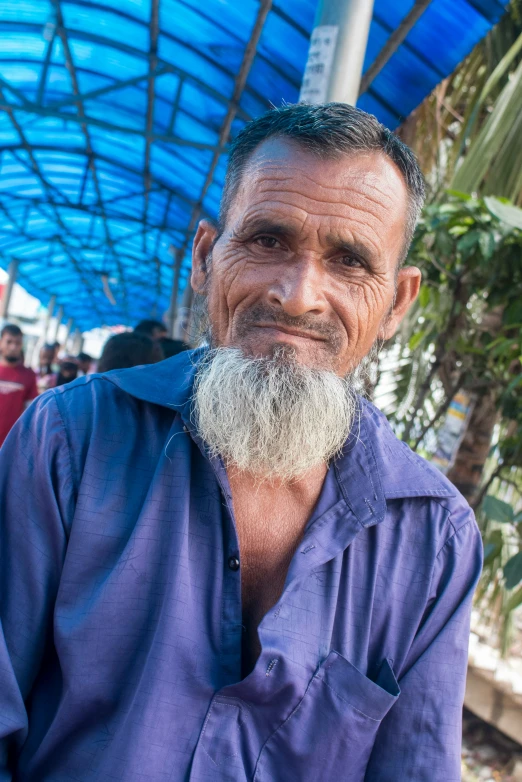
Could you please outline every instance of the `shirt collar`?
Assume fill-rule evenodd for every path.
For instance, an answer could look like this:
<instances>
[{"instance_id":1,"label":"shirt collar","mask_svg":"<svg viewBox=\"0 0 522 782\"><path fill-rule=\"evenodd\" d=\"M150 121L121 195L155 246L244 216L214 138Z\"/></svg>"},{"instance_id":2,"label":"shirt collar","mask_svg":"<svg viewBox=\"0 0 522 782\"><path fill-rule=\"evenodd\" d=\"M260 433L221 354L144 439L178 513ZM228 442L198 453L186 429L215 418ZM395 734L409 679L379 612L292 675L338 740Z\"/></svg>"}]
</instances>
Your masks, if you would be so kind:
<instances>
[{"instance_id":1,"label":"shirt collar","mask_svg":"<svg viewBox=\"0 0 522 782\"><path fill-rule=\"evenodd\" d=\"M344 499L361 525L369 527L382 521L386 512L386 500L425 496L441 498L455 496L456 489L438 470L410 450L407 445L397 439L384 415L368 402L360 398L359 411L350 435L341 454L333 464ZM102 376L129 395L144 401L178 411L187 426L191 426L190 414L192 390L197 366L205 350L198 349L185 352L157 364L110 372Z\"/></svg>"}]
</instances>

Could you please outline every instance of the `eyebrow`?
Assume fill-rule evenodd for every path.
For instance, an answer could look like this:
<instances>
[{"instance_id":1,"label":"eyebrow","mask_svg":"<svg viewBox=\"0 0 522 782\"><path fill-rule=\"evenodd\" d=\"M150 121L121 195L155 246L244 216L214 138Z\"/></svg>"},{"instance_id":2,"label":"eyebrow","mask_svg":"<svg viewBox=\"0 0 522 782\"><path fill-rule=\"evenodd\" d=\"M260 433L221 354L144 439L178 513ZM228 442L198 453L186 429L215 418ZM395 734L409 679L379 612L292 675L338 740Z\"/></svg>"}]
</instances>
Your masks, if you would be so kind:
<instances>
[{"instance_id":1,"label":"eyebrow","mask_svg":"<svg viewBox=\"0 0 522 782\"><path fill-rule=\"evenodd\" d=\"M376 263L375 254L365 244L355 239L347 240L335 234L330 234L326 236L326 240L329 245L338 251L345 252L353 254L370 267Z\"/></svg>"},{"instance_id":2,"label":"eyebrow","mask_svg":"<svg viewBox=\"0 0 522 782\"><path fill-rule=\"evenodd\" d=\"M242 241L257 233L264 234L268 234L276 237L290 239L296 239L299 235L299 231L296 227L276 220L263 217L259 217L247 222L234 232L234 236L237 240ZM375 255L365 244L355 239L346 239L336 234L328 234L326 237L327 244L333 249L339 252L352 253L370 268L375 264Z\"/></svg>"},{"instance_id":3,"label":"eyebrow","mask_svg":"<svg viewBox=\"0 0 522 782\"><path fill-rule=\"evenodd\" d=\"M234 232L235 238L242 240L256 233L265 233L280 237L295 238L300 234L296 228L278 221L260 217L247 222Z\"/></svg>"}]
</instances>

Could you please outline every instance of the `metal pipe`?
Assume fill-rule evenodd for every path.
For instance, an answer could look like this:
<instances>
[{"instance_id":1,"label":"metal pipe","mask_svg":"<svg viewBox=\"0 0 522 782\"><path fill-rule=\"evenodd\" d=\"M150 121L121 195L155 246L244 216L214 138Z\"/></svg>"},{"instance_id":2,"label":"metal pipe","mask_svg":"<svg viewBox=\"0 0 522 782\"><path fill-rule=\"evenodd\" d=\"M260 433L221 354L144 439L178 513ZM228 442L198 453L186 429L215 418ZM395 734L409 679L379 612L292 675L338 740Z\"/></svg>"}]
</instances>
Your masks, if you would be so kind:
<instances>
[{"instance_id":1,"label":"metal pipe","mask_svg":"<svg viewBox=\"0 0 522 782\"><path fill-rule=\"evenodd\" d=\"M59 330L63 316L63 307L64 306L60 305L57 311L55 327L54 332L54 339L52 340L55 344L58 340L58 336Z\"/></svg>"},{"instance_id":2,"label":"metal pipe","mask_svg":"<svg viewBox=\"0 0 522 782\"><path fill-rule=\"evenodd\" d=\"M72 328L73 322L73 318L69 318L66 325L66 332L64 342L64 348L67 353L67 346L70 336Z\"/></svg>"},{"instance_id":3,"label":"metal pipe","mask_svg":"<svg viewBox=\"0 0 522 782\"><path fill-rule=\"evenodd\" d=\"M0 309L0 318L4 320L8 319L9 308L11 297L18 270L18 260L12 259L10 262L8 269L8 279L4 287Z\"/></svg>"},{"instance_id":4,"label":"metal pipe","mask_svg":"<svg viewBox=\"0 0 522 782\"><path fill-rule=\"evenodd\" d=\"M339 102L355 105L357 100L373 11L373 0L320 0L316 15L316 19L311 37L309 51L299 100L308 103Z\"/></svg>"},{"instance_id":5,"label":"metal pipe","mask_svg":"<svg viewBox=\"0 0 522 782\"><path fill-rule=\"evenodd\" d=\"M193 299L193 290L189 279L183 293L182 305L178 308L177 315L174 325L174 338L182 340L190 344L191 336L190 322Z\"/></svg>"},{"instance_id":6,"label":"metal pipe","mask_svg":"<svg viewBox=\"0 0 522 782\"><path fill-rule=\"evenodd\" d=\"M181 249L176 249L172 244L169 248L170 255L173 257L173 280L172 284L169 310L168 317L168 326L171 337L175 338L176 325L178 310L177 301L178 301L180 273L183 256Z\"/></svg>"},{"instance_id":7,"label":"metal pipe","mask_svg":"<svg viewBox=\"0 0 522 782\"><path fill-rule=\"evenodd\" d=\"M45 317L42 337L43 343L47 343L48 333L50 322L53 315L55 305L56 301L56 295L52 294L50 298L47 308L47 312Z\"/></svg>"},{"instance_id":8,"label":"metal pipe","mask_svg":"<svg viewBox=\"0 0 522 782\"><path fill-rule=\"evenodd\" d=\"M416 0L412 8L399 25L391 34L388 40L375 59L365 73L361 80L359 95L363 94L395 53L424 12L430 4L432 0Z\"/></svg>"},{"instance_id":9,"label":"metal pipe","mask_svg":"<svg viewBox=\"0 0 522 782\"><path fill-rule=\"evenodd\" d=\"M74 332L73 341L73 352L77 355L82 351L83 343L83 336L79 328L77 327Z\"/></svg>"}]
</instances>

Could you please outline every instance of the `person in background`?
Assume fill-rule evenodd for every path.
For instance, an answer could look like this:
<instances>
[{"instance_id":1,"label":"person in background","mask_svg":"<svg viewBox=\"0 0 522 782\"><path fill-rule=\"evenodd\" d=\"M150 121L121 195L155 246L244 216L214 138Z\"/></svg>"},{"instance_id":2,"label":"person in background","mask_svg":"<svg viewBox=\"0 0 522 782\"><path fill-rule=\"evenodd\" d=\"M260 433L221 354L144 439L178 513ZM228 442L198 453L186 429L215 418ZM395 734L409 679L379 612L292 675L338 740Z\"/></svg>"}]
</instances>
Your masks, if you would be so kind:
<instances>
[{"instance_id":1,"label":"person in background","mask_svg":"<svg viewBox=\"0 0 522 782\"><path fill-rule=\"evenodd\" d=\"M39 356L39 363L37 372L38 376L42 376L50 374L53 372L53 364L55 356L55 346L46 342L40 349Z\"/></svg>"},{"instance_id":2,"label":"person in background","mask_svg":"<svg viewBox=\"0 0 522 782\"><path fill-rule=\"evenodd\" d=\"M23 411L38 394L35 371L23 365L23 334L20 328L13 324L5 324L0 333L0 446L2 445L10 430Z\"/></svg>"},{"instance_id":3,"label":"person in background","mask_svg":"<svg viewBox=\"0 0 522 782\"><path fill-rule=\"evenodd\" d=\"M180 340L172 339L168 337L162 337L157 341L162 350L164 359L170 358L184 351L189 349L189 346L184 342Z\"/></svg>"},{"instance_id":4,"label":"person in background","mask_svg":"<svg viewBox=\"0 0 522 782\"><path fill-rule=\"evenodd\" d=\"M58 371L46 376L39 381L38 385L40 394L50 389L74 381L78 376L79 366L77 358L69 355L62 358L58 363Z\"/></svg>"},{"instance_id":5,"label":"person in background","mask_svg":"<svg viewBox=\"0 0 522 782\"><path fill-rule=\"evenodd\" d=\"M162 320L140 320L140 321L134 330L135 333L140 334L144 334L151 339L155 341L164 337L168 337L168 332L165 324L160 321Z\"/></svg>"},{"instance_id":6,"label":"person in background","mask_svg":"<svg viewBox=\"0 0 522 782\"><path fill-rule=\"evenodd\" d=\"M78 377L79 367L78 358L68 355L62 358L59 363L59 370L56 376L56 381L55 386L59 386L73 381Z\"/></svg>"},{"instance_id":7,"label":"person in background","mask_svg":"<svg viewBox=\"0 0 522 782\"><path fill-rule=\"evenodd\" d=\"M143 334L155 341L168 336L168 331L164 324L160 321L151 319L147 319L139 322L133 332Z\"/></svg>"},{"instance_id":8,"label":"person in background","mask_svg":"<svg viewBox=\"0 0 522 782\"><path fill-rule=\"evenodd\" d=\"M55 346L51 344L47 343L40 347L38 368L36 374L38 391L41 393L51 387L52 379L56 371L56 366L53 366L55 354Z\"/></svg>"},{"instance_id":9,"label":"person in background","mask_svg":"<svg viewBox=\"0 0 522 782\"><path fill-rule=\"evenodd\" d=\"M147 364L152 364L162 360L163 356L160 346L144 333L135 331L121 333L110 338L105 345L98 363L97 372L102 373L115 369L122 369Z\"/></svg>"},{"instance_id":10,"label":"person in background","mask_svg":"<svg viewBox=\"0 0 522 782\"><path fill-rule=\"evenodd\" d=\"M94 361L93 357L88 354L84 352L80 352L76 358L79 366L80 371L85 375L89 374Z\"/></svg>"}]
</instances>

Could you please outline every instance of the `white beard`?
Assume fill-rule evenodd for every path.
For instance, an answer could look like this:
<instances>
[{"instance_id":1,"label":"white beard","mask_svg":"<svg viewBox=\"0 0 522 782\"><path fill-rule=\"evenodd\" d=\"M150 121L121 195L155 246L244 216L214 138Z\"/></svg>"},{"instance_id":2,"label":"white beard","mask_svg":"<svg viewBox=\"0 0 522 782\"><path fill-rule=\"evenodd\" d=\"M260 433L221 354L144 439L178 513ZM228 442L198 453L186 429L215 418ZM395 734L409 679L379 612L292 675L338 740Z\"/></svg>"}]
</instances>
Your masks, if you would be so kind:
<instances>
[{"instance_id":1,"label":"white beard","mask_svg":"<svg viewBox=\"0 0 522 782\"><path fill-rule=\"evenodd\" d=\"M296 361L291 350L280 348L269 358L248 358L237 348L218 348L209 352L197 372L193 401L193 414L198 431L213 456L221 456L225 464L256 475L259 479L287 483L300 477L313 467L327 463L340 452L349 435L357 407L356 372L343 379L330 371L309 368Z\"/></svg>"}]
</instances>

